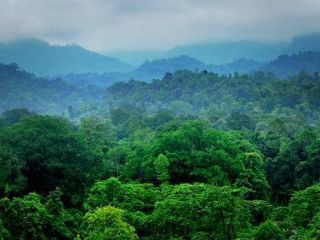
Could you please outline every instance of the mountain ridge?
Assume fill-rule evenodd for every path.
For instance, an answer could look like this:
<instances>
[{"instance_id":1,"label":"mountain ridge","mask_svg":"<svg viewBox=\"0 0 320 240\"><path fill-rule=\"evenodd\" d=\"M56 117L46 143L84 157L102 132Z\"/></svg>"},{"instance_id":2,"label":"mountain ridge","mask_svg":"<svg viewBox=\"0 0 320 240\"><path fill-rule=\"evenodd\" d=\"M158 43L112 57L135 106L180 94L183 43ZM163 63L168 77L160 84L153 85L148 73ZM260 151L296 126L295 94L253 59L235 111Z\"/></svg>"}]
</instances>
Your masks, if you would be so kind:
<instances>
[{"instance_id":1,"label":"mountain ridge","mask_svg":"<svg viewBox=\"0 0 320 240\"><path fill-rule=\"evenodd\" d=\"M131 66L118 60L118 59L109 57L90 51L76 44L60 46L62 45L52 45L47 42L37 39L24 39L12 42L0 44L0 63L7 64L14 62L18 64L21 68L40 76L51 76L72 73L78 73L95 72L99 73L108 72L123 72L131 70Z\"/></svg>"}]
</instances>

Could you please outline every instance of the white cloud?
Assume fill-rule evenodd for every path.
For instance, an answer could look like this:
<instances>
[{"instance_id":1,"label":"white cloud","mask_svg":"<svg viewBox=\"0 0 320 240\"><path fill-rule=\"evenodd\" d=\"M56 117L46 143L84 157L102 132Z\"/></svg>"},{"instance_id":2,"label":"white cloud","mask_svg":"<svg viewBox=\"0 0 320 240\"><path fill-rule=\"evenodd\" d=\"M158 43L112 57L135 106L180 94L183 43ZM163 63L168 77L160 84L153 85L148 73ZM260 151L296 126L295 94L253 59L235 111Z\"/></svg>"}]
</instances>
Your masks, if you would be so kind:
<instances>
[{"instance_id":1,"label":"white cloud","mask_svg":"<svg viewBox=\"0 0 320 240\"><path fill-rule=\"evenodd\" d=\"M44 39L54 43L71 43L75 42L86 47L99 51L105 50L132 49L167 48L175 45L201 41L233 40L242 39L267 40L283 40L300 33L320 31L320 2L315 0L171 0L0 0L0 40L4 40L29 37L35 37Z\"/></svg>"}]
</instances>

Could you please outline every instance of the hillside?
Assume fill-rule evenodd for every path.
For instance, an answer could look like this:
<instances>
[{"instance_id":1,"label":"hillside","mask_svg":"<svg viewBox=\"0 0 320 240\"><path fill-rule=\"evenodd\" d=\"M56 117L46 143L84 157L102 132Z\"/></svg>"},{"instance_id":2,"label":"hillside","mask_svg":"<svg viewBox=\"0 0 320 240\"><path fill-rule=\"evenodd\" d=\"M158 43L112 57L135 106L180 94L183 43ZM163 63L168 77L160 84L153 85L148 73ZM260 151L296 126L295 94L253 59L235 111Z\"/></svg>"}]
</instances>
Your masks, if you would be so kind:
<instances>
[{"instance_id":1,"label":"hillside","mask_svg":"<svg viewBox=\"0 0 320 240\"><path fill-rule=\"evenodd\" d=\"M135 70L132 74L137 76L139 80L150 80L154 78L161 78L167 72L174 72L178 70L187 70L198 71L206 69L206 65L202 62L194 58L185 55L181 55L183 56L168 58L158 59L151 61L147 61Z\"/></svg>"},{"instance_id":2,"label":"hillside","mask_svg":"<svg viewBox=\"0 0 320 240\"><path fill-rule=\"evenodd\" d=\"M294 37L287 48L287 52L291 53L303 51L320 51L320 33L311 33L313 34L309 34L301 35Z\"/></svg>"},{"instance_id":3,"label":"hillside","mask_svg":"<svg viewBox=\"0 0 320 240\"><path fill-rule=\"evenodd\" d=\"M264 43L248 41L235 41L233 42L221 42L213 43L195 44L175 47L167 52L167 56L187 55L198 59L207 63L218 64L222 64L231 62L241 58L253 59L257 61L267 61L272 59L282 53L283 44L281 43L271 44L273 43Z\"/></svg>"},{"instance_id":4,"label":"hillside","mask_svg":"<svg viewBox=\"0 0 320 240\"><path fill-rule=\"evenodd\" d=\"M252 74L258 71L262 71L268 73L272 73L278 77L287 77L295 75L301 71L305 71L312 74L320 70L320 52L301 52L297 54L282 55L272 61L264 62L260 62L253 60L242 58L226 64L207 64L189 56L184 56L169 58L162 58L151 61L147 61L133 71L125 73L107 73L99 74L95 73L77 74L69 74L60 77L67 82L81 84L90 84L105 87L110 86L114 83L121 81L127 81L132 79L149 82L153 79L160 79L167 73L172 73L179 70L188 70L197 72L204 70L215 73L228 75L236 72L240 74Z\"/></svg>"},{"instance_id":5,"label":"hillside","mask_svg":"<svg viewBox=\"0 0 320 240\"><path fill-rule=\"evenodd\" d=\"M104 95L104 91L96 87L88 86L82 86L82 87L66 83L58 79L49 81L43 78L39 78L34 75L21 70L20 70L16 64L6 65L0 64L0 112L2 112L14 108L25 108L40 113L64 115L68 117L76 117L76 111L83 105L93 102L100 101Z\"/></svg>"},{"instance_id":6,"label":"hillside","mask_svg":"<svg viewBox=\"0 0 320 240\"><path fill-rule=\"evenodd\" d=\"M294 75L298 73L303 70L310 73L320 72L320 52L313 52L309 51L307 52L301 52L296 54L286 55L281 55L276 59L266 64L260 70L267 72L271 72L280 77L286 77Z\"/></svg>"},{"instance_id":7,"label":"hillside","mask_svg":"<svg viewBox=\"0 0 320 240\"><path fill-rule=\"evenodd\" d=\"M129 71L132 67L114 58L107 57L87 50L77 45L56 46L40 40L32 39L28 40L22 40L10 43L4 43L0 44L0 63L7 64L14 62L18 64L22 68L37 75L44 76L51 76L72 73L83 73L92 72L96 73Z\"/></svg>"},{"instance_id":8,"label":"hillside","mask_svg":"<svg viewBox=\"0 0 320 240\"><path fill-rule=\"evenodd\" d=\"M288 80L281 80L275 77L271 74L266 74L259 72L252 75L241 75L237 74L226 76L204 71L197 73L185 70L166 74L162 80L155 80L150 83L135 81L117 83L108 88L108 103L114 107L124 107L129 105L143 109L149 112L153 112L164 108L180 114L187 114L198 115L202 112L206 112L213 108L220 117L233 112L243 113L268 114L280 108L283 109L287 108L297 112L300 117L311 120L320 119L319 111L320 101L318 92L320 88L320 80L318 75L300 74Z\"/></svg>"},{"instance_id":9,"label":"hillside","mask_svg":"<svg viewBox=\"0 0 320 240\"><path fill-rule=\"evenodd\" d=\"M134 70L126 73L109 73L97 74L93 73L79 74L69 74L60 77L64 80L71 83L90 84L103 87L111 86L114 83L122 81L127 81L133 79L149 82L153 79L157 79L161 78L168 72L173 72L184 69L184 70L199 71L204 70L209 67L202 62L194 58L186 56L181 56L177 57L157 59L152 61L147 61L145 62Z\"/></svg>"},{"instance_id":10,"label":"hillside","mask_svg":"<svg viewBox=\"0 0 320 240\"><path fill-rule=\"evenodd\" d=\"M210 42L198 43L182 45L178 45L172 48L165 50L152 50L138 51L132 50L113 52L108 53L135 66L136 66L146 61L150 61L161 58L170 58L185 55L195 58L205 63L218 65L225 64L235 61L242 58L249 59L260 62L270 61L276 58L280 55L289 54L307 51L320 51L320 33L316 33L296 35L292 39L285 42L277 41L272 42L246 41L247 40L239 41L232 41Z\"/></svg>"}]
</instances>

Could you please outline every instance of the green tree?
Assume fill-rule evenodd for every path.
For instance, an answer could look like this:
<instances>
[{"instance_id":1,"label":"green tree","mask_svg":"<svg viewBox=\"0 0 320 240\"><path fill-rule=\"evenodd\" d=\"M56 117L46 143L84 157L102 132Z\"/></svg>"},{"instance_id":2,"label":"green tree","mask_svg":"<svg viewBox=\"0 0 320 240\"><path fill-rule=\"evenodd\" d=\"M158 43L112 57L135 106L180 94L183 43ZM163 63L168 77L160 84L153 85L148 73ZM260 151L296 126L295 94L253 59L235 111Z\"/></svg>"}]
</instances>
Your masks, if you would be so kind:
<instances>
[{"instance_id":1,"label":"green tree","mask_svg":"<svg viewBox=\"0 0 320 240\"><path fill-rule=\"evenodd\" d=\"M263 166L264 168L264 163L262 159L260 154L256 152L251 153L247 153L244 162L245 170L241 173L236 181L236 185L239 187L245 187L249 189L249 192L246 194L248 199L252 200L255 199L269 200L270 196L270 191L271 189L267 181L265 176Z\"/></svg>"},{"instance_id":2,"label":"green tree","mask_svg":"<svg viewBox=\"0 0 320 240\"><path fill-rule=\"evenodd\" d=\"M283 231L274 223L273 223L270 221L266 221L265 223L261 224L257 230L254 235L254 239L257 240L284 240L285 238Z\"/></svg>"},{"instance_id":3,"label":"green tree","mask_svg":"<svg viewBox=\"0 0 320 240\"><path fill-rule=\"evenodd\" d=\"M168 174L169 161L167 157L162 154L160 154L156 159L154 162L155 169L157 174L157 179L162 183L167 183L169 180L169 172Z\"/></svg>"},{"instance_id":4,"label":"green tree","mask_svg":"<svg viewBox=\"0 0 320 240\"><path fill-rule=\"evenodd\" d=\"M294 229L301 228L307 228L310 223L316 214L320 212L320 185L314 185L304 190L295 192L292 197L289 203L289 211L288 216L289 226Z\"/></svg>"},{"instance_id":5,"label":"green tree","mask_svg":"<svg viewBox=\"0 0 320 240\"><path fill-rule=\"evenodd\" d=\"M6 146L0 146L0 190L5 196L16 195L24 191L26 187L27 183L27 179L23 174L26 165L24 161L20 160L17 156L17 154L13 153L11 149Z\"/></svg>"},{"instance_id":6,"label":"green tree","mask_svg":"<svg viewBox=\"0 0 320 240\"><path fill-rule=\"evenodd\" d=\"M123 220L123 210L119 209L109 206L106 207L98 208L93 212L88 212L84 217L83 222L81 226L81 235L84 240L121 240L125 239L130 240L134 240L139 239L135 233L135 229Z\"/></svg>"},{"instance_id":7,"label":"green tree","mask_svg":"<svg viewBox=\"0 0 320 240\"><path fill-rule=\"evenodd\" d=\"M12 239L11 238L10 233L8 231L3 225L3 222L0 218L0 240Z\"/></svg>"},{"instance_id":8,"label":"green tree","mask_svg":"<svg viewBox=\"0 0 320 240\"><path fill-rule=\"evenodd\" d=\"M91 174L95 175L95 178L102 178L109 174L108 170L108 166L106 162L107 154L112 145L115 141L115 133L110 121L102 121L101 119L90 117L82 119L79 128L79 135L81 140L83 140L87 148L90 153L89 156L91 157L90 162L92 163L90 171Z\"/></svg>"},{"instance_id":9,"label":"green tree","mask_svg":"<svg viewBox=\"0 0 320 240\"><path fill-rule=\"evenodd\" d=\"M309 228L303 235L304 239L320 240L320 212L318 212L314 217L311 222L309 226Z\"/></svg>"},{"instance_id":10,"label":"green tree","mask_svg":"<svg viewBox=\"0 0 320 240\"><path fill-rule=\"evenodd\" d=\"M207 235L209 239L236 239L239 233L248 227L249 222L248 213L244 205L242 190L228 187L216 187L211 185L199 184L182 184L165 188L162 193L163 198L156 203L156 208L152 215L154 230L153 236L159 239L168 239L171 237L180 237L183 239L189 239Z\"/></svg>"},{"instance_id":11,"label":"green tree","mask_svg":"<svg viewBox=\"0 0 320 240\"><path fill-rule=\"evenodd\" d=\"M100 181L94 184L94 185L90 190L88 195L84 203L84 208L91 211L98 207L101 207L109 205L115 207L125 210L124 216L130 224L134 226L138 232L139 236L144 236L150 234L149 215L153 212L155 203L160 194L158 189L151 184L128 183L126 184L121 183L118 179L114 178L109 179L104 181Z\"/></svg>"},{"instance_id":12,"label":"green tree","mask_svg":"<svg viewBox=\"0 0 320 240\"><path fill-rule=\"evenodd\" d=\"M288 203L290 196L295 190L303 189L311 185L318 180L320 176L319 171L320 156L319 147L320 142L313 128L307 128L297 133L291 141L284 146L276 157L272 159L270 157L266 162L267 177L273 190L273 197L276 202Z\"/></svg>"},{"instance_id":13,"label":"green tree","mask_svg":"<svg viewBox=\"0 0 320 240\"><path fill-rule=\"evenodd\" d=\"M16 123L25 118L28 117L35 115L35 113L30 112L26 109L22 108L17 108L19 109L14 109L8 110L2 113L0 117L0 127L4 127L9 126Z\"/></svg>"},{"instance_id":14,"label":"green tree","mask_svg":"<svg viewBox=\"0 0 320 240\"><path fill-rule=\"evenodd\" d=\"M30 193L22 198L14 198L9 204L8 208L5 213L4 225L11 234L13 239L33 239L46 240L55 237L60 234L55 232L52 226L52 222L54 220L40 200L40 196L34 193Z\"/></svg>"},{"instance_id":15,"label":"green tree","mask_svg":"<svg viewBox=\"0 0 320 240\"><path fill-rule=\"evenodd\" d=\"M71 125L63 119L45 116L36 116L27 118L16 124L9 127L5 128L0 131L0 155L4 152L6 162L4 164L2 155L0 158L0 163L5 165L9 172L13 174L12 176L19 176L21 171L23 177L27 178L26 191L34 191L38 193L45 194L53 190L58 186L60 186L65 195L64 199L76 204L83 197L85 188L95 176L94 174L90 175L89 166L93 163L89 162L92 158L85 145L73 130Z\"/></svg>"}]
</instances>

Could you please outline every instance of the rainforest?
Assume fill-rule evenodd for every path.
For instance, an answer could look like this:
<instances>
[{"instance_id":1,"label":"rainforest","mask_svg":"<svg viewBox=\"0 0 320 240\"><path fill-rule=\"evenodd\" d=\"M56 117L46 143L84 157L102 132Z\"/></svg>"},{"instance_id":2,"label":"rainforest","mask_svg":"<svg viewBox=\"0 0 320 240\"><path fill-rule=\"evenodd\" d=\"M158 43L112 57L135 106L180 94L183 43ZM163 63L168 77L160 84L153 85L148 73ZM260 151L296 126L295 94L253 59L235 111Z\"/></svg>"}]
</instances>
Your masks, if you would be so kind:
<instances>
[{"instance_id":1,"label":"rainforest","mask_svg":"<svg viewBox=\"0 0 320 240\"><path fill-rule=\"evenodd\" d=\"M132 2L124 0L118 2L106 1L13 1L3 0L6 12L0 19L0 51L0 240L262 240L320 240L320 31L314 23L320 15L320 5L315 1L255 1L164 1L160 4L141 0ZM249 5L259 16L248 10Z\"/></svg>"}]
</instances>

